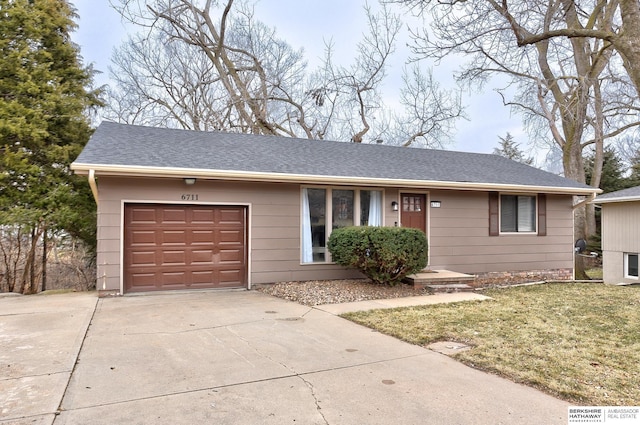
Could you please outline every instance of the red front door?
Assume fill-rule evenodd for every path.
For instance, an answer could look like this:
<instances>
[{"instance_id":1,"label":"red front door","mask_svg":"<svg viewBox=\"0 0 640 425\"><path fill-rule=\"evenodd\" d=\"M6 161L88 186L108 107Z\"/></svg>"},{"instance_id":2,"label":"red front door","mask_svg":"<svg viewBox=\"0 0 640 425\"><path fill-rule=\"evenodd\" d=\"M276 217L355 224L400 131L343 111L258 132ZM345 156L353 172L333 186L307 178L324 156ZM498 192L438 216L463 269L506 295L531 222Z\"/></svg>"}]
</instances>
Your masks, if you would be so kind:
<instances>
[{"instance_id":1,"label":"red front door","mask_svg":"<svg viewBox=\"0 0 640 425\"><path fill-rule=\"evenodd\" d=\"M405 194L407 193L401 195L401 223L402 227L416 228L422 230L426 235L426 195L422 194Z\"/></svg>"}]
</instances>

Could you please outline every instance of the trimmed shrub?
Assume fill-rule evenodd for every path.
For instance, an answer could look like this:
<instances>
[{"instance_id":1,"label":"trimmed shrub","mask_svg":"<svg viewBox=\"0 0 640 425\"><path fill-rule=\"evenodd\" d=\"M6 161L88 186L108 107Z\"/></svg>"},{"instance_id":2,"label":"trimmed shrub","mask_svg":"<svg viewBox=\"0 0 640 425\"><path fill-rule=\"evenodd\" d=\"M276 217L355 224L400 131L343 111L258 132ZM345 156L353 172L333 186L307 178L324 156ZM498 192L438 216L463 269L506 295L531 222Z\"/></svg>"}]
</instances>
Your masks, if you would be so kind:
<instances>
[{"instance_id":1,"label":"trimmed shrub","mask_svg":"<svg viewBox=\"0 0 640 425\"><path fill-rule=\"evenodd\" d=\"M417 229L393 227L383 227L356 226L340 228L333 230L328 241L328 248L334 262L340 265L358 269L375 283L384 284L393 286L401 282L406 275L418 272L426 267L428 250L427 239L423 232Z\"/></svg>"}]
</instances>

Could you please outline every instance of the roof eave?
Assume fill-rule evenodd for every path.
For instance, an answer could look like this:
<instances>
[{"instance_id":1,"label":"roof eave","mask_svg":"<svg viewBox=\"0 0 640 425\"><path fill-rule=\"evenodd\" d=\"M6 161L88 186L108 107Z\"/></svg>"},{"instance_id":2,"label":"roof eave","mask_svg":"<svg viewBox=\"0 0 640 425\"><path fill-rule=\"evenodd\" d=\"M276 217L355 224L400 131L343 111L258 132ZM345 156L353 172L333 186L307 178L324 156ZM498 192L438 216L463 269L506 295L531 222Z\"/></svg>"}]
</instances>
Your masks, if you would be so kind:
<instances>
[{"instance_id":1,"label":"roof eave","mask_svg":"<svg viewBox=\"0 0 640 425\"><path fill-rule=\"evenodd\" d=\"M162 178L173 177L181 178L190 177L209 179L222 179L240 181L256 181L286 183L327 184L343 184L355 186L365 186L423 188L427 187L432 188L480 191L508 191L576 195L588 195L600 193L601 189L523 185L448 181L398 179L373 178L346 176L330 176L276 173L239 171L235 170L219 170L161 167L108 165L80 163L71 163L71 169L77 174L86 175L92 170L99 176L158 177Z\"/></svg>"},{"instance_id":2,"label":"roof eave","mask_svg":"<svg viewBox=\"0 0 640 425\"><path fill-rule=\"evenodd\" d=\"M629 202L633 202L640 201L640 196L628 196L626 197L622 197L599 199L596 198L592 203L597 204L612 203Z\"/></svg>"}]
</instances>

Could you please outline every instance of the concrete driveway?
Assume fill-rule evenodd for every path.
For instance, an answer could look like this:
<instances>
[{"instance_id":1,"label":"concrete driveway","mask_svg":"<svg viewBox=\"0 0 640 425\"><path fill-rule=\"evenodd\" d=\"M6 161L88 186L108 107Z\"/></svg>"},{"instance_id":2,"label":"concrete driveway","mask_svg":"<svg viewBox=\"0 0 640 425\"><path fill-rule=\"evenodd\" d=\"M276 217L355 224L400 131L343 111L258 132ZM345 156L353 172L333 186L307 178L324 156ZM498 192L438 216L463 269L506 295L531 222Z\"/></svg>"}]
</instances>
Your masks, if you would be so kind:
<instances>
[{"instance_id":1,"label":"concrete driveway","mask_svg":"<svg viewBox=\"0 0 640 425\"><path fill-rule=\"evenodd\" d=\"M385 336L321 310L274 298L255 291L212 291L97 299L94 293L0 298L0 424L365 424L567 424L567 404L530 388L464 366L444 355Z\"/></svg>"}]
</instances>

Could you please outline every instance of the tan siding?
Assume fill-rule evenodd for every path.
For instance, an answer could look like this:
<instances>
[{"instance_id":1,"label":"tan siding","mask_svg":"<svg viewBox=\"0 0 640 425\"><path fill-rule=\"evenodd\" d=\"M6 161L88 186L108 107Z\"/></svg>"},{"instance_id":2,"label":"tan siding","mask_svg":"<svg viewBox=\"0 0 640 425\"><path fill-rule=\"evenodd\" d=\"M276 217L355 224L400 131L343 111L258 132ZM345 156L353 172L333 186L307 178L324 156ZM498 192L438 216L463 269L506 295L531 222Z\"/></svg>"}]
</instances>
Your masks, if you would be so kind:
<instances>
[{"instance_id":1,"label":"tan siding","mask_svg":"<svg viewBox=\"0 0 640 425\"><path fill-rule=\"evenodd\" d=\"M603 249L609 251L632 252L640 252L640 237L629 237L632 235L640 235L640 202L622 202L620 203L602 204L603 215L602 224Z\"/></svg>"},{"instance_id":2,"label":"tan siding","mask_svg":"<svg viewBox=\"0 0 640 425\"><path fill-rule=\"evenodd\" d=\"M250 205L249 218L251 283L263 283L295 279L312 279L354 276L354 272L345 270L337 265L315 265L311 268L300 264L300 186L291 184L253 184L198 180L194 186L186 186L181 179L133 179L100 177L98 182L100 199L98 219L99 229L98 262L99 289L120 290L120 234L122 201L164 202L189 203L181 200L181 195L186 193L198 195L197 203Z\"/></svg>"},{"instance_id":3,"label":"tan siding","mask_svg":"<svg viewBox=\"0 0 640 425\"><path fill-rule=\"evenodd\" d=\"M383 213L384 217L383 222L385 226L393 227L397 223L400 221L399 216L399 211L397 212L392 211L391 204L393 201L400 203L399 196L399 189L387 189L384 191L383 202Z\"/></svg>"},{"instance_id":4,"label":"tan siding","mask_svg":"<svg viewBox=\"0 0 640 425\"><path fill-rule=\"evenodd\" d=\"M608 203L602 205L602 238L603 260L603 278L606 283L637 283L638 279L633 279L625 278L624 259L624 253L640 253L640 238L636 235L640 235L640 202L622 202L618 203Z\"/></svg>"},{"instance_id":5,"label":"tan siding","mask_svg":"<svg viewBox=\"0 0 640 425\"><path fill-rule=\"evenodd\" d=\"M122 201L169 203L190 203L181 200L182 194L198 194L197 203L249 205L250 280L253 284L292 280L303 280L360 277L359 273L331 264L300 265L300 232L301 190L298 184L264 184L198 180L194 186L186 186L181 179L131 179L100 176L98 180L99 193L98 230L98 289L120 290L120 245ZM571 201L569 196L548 196L547 220L548 236L514 235L488 236L488 194L479 192L407 190L412 193L427 193L428 201L435 200L441 201L441 208L428 208L428 233L430 245L430 265L434 268L445 268L462 272L512 271L572 268L572 251L573 243ZM399 212L392 211L391 203L399 200L400 189L393 188L384 190L383 204L385 225L394 226L399 220Z\"/></svg>"},{"instance_id":6,"label":"tan siding","mask_svg":"<svg viewBox=\"0 0 640 425\"><path fill-rule=\"evenodd\" d=\"M436 269L441 268L470 273L534 270L573 268L573 242L571 197L547 195L547 236L539 236L532 234L489 236L488 227L489 217L488 194L479 192L432 191L429 199L441 201L441 208L430 208L430 267Z\"/></svg>"},{"instance_id":7,"label":"tan siding","mask_svg":"<svg viewBox=\"0 0 640 425\"><path fill-rule=\"evenodd\" d=\"M297 237L288 239L287 238L277 239L253 239L253 243L252 247L254 251L257 250L291 249L292 248L298 249L300 244L299 238L296 234Z\"/></svg>"}]
</instances>

